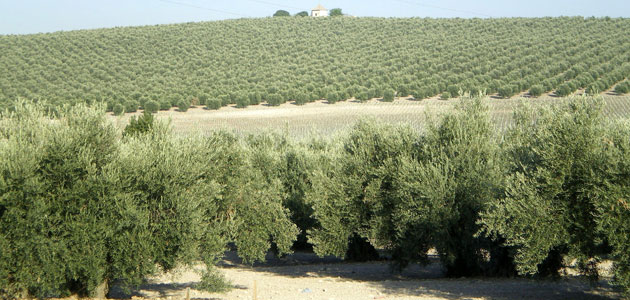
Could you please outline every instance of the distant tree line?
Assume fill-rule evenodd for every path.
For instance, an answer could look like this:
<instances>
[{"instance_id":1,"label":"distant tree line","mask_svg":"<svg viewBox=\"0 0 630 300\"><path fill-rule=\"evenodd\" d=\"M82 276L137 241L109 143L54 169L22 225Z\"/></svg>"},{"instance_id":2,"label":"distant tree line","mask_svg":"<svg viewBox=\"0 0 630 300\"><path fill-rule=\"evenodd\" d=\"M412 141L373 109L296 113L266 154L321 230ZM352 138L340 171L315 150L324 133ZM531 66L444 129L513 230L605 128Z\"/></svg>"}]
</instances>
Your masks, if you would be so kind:
<instances>
[{"instance_id":1,"label":"distant tree line","mask_svg":"<svg viewBox=\"0 0 630 300\"><path fill-rule=\"evenodd\" d=\"M343 16L343 13L341 8L334 8L329 11L329 16L334 17ZM273 17L288 17L292 15L287 11L285 10L277 10L273 15ZM301 11L297 13L293 16L300 17L308 17L310 14L306 11Z\"/></svg>"}]
</instances>

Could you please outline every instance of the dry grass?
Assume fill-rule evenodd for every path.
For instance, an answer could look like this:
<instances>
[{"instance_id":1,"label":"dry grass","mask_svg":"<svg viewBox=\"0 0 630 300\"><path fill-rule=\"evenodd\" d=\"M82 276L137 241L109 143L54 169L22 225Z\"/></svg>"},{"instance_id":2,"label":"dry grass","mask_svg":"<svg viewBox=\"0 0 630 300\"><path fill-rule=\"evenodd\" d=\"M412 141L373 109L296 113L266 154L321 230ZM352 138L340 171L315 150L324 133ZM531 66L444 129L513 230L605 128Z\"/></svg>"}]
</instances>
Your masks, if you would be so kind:
<instances>
[{"instance_id":1,"label":"dry grass","mask_svg":"<svg viewBox=\"0 0 630 300\"><path fill-rule=\"evenodd\" d=\"M206 133L222 129L241 134L257 133L267 130L287 131L289 135L299 138L316 134L327 136L349 127L361 118L372 117L394 124L408 124L420 130L427 121L427 116L438 116L453 109L458 100L441 100L433 98L420 101L397 99L393 102L384 102L374 99L364 103L350 100L336 103L332 105L323 100L300 106L290 103L286 103L274 108L263 104L240 109L234 106L224 107L218 110L209 110L200 107L192 108L187 112L179 112L174 109L158 112L157 118L163 120L171 120L175 132L184 134L197 132ZM497 99L490 97L487 100L492 118L498 127L504 129L511 124L512 114L515 108L523 101L535 104L546 105L555 102L560 98L548 96L532 99L517 98L509 99ZM611 118L630 118L630 97L604 94L605 106L604 113ZM130 116L138 114L127 114L121 117L110 116L121 128L127 124Z\"/></svg>"}]
</instances>

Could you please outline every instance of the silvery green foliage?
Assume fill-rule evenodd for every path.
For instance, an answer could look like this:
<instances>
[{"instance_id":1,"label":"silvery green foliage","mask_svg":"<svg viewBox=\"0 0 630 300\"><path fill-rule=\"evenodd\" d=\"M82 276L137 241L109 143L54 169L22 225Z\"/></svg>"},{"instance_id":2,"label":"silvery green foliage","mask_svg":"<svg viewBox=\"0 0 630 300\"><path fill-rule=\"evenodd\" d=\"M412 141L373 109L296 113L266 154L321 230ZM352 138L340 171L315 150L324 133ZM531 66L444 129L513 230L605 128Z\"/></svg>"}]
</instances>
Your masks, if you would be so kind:
<instances>
[{"instance_id":1,"label":"silvery green foliage","mask_svg":"<svg viewBox=\"0 0 630 300\"><path fill-rule=\"evenodd\" d=\"M247 262L262 261L273 242L281 255L289 253L298 233L297 226L290 221L290 211L283 206L284 196L283 189L280 181L274 173L275 155L273 151L264 153L250 150L247 144L240 141L232 135L224 133L216 133L211 138L210 146L217 155L213 161L212 173L215 179L222 187L220 197L225 203L224 211L228 214L231 228L229 232L232 241L236 244L240 256Z\"/></svg>"},{"instance_id":2,"label":"silvery green foliage","mask_svg":"<svg viewBox=\"0 0 630 300\"><path fill-rule=\"evenodd\" d=\"M206 141L196 138L178 138L171 135L167 127L159 123L154 125L151 131L134 135L124 140L118 159L111 164L112 172L117 172L118 182L111 182L113 188L118 187L124 195L129 195L140 209L145 210L148 217L148 228L151 237L144 241L152 248L148 256L164 270L170 270L180 263L190 263L197 257L200 247L206 248L205 255L219 256L226 241L221 239L226 234L220 234L227 229L215 227L226 225L211 220L221 220L220 203L216 201L221 190L220 185L209 176L213 152ZM201 239L207 232L214 233L207 239ZM206 249L213 249L214 253L208 253Z\"/></svg>"},{"instance_id":3,"label":"silvery green foliage","mask_svg":"<svg viewBox=\"0 0 630 300\"><path fill-rule=\"evenodd\" d=\"M0 297L22 297L28 295L39 297L64 296L71 292L89 294L106 278L113 276L124 277L125 269L130 271L131 265L120 266L116 253L138 246L120 243L119 229L126 227L127 238L141 240L146 237L144 213L124 204L131 199L125 196L117 196L106 183L110 175L107 171L108 165L118 154L117 134L113 126L107 124L101 111L80 107L59 110L59 119L46 115L42 106L20 102L15 105L15 112L4 111L0 120L0 247ZM134 264L141 273L146 265L141 260Z\"/></svg>"},{"instance_id":4,"label":"silvery green foliage","mask_svg":"<svg viewBox=\"0 0 630 300\"><path fill-rule=\"evenodd\" d=\"M228 243L233 242L246 263L261 260L273 245L279 254L288 253L300 230L305 231L317 254L347 255L351 242L362 236L375 246L389 250L398 268L413 262L427 262L427 249L436 248L449 275L492 274L547 274L557 272L564 256L575 258L586 275L597 276L595 265L604 254L615 260L615 281L627 289L630 285L630 141L630 124L626 122L608 123L600 115L602 99L579 97L548 107L518 109L514 125L502 141L497 140L482 99L463 99L457 110L431 123L423 133L370 120L363 121L337 140L314 139L300 144L282 135L266 134L240 139L223 131L204 136L174 136L166 124L152 122L148 129L125 137L107 122L101 110L79 106L46 113L47 105L18 102L12 111L3 112L0 119L0 297L91 295L101 283L120 278L131 285L140 283L148 274L201 260L208 266L202 287L226 288L212 266L220 259Z\"/></svg>"},{"instance_id":5,"label":"silvery green foliage","mask_svg":"<svg viewBox=\"0 0 630 300\"><path fill-rule=\"evenodd\" d=\"M289 211L292 222L299 228L299 234L295 246L299 248L308 248L305 231L311 228L315 221L311 216L312 210L305 200L305 193L310 187L309 175L314 166L313 151L306 145L291 140L285 135L277 133L264 133L256 135L250 135L245 139L250 163L253 168L261 171L270 186L274 186L282 198L282 204Z\"/></svg>"},{"instance_id":6,"label":"silvery green foliage","mask_svg":"<svg viewBox=\"0 0 630 300\"><path fill-rule=\"evenodd\" d=\"M440 120L432 122L419 143L419 152L417 160L420 165L416 177L417 186L410 190L428 204L426 215L430 217L432 237L431 243L437 250L448 274L454 276L481 274L493 275L510 274L512 266L504 248L486 238L475 235L479 228L476 222L483 207L503 192L503 162L500 155L499 143L486 106L482 98L462 98L455 112L447 114Z\"/></svg>"},{"instance_id":7,"label":"silvery green foliage","mask_svg":"<svg viewBox=\"0 0 630 300\"><path fill-rule=\"evenodd\" d=\"M596 209L598 229L606 235L608 243L612 246L612 257L614 261L615 273L615 281L626 289L626 296L630 296L630 233L630 188L630 123L625 121L612 124L609 128L609 138L603 140L607 158L610 166L609 171L609 176L602 187L596 191L601 198L595 205Z\"/></svg>"},{"instance_id":8,"label":"silvery green foliage","mask_svg":"<svg viewBox=\"0 0 630 300\"><path fill-rule=\"evenodd\" d=\"M355 234L368 239L375 246L390 246L393 207L388 202L392 187L396 166L401 157L410 154L415 136L412 130L407 127L396 128L372 121L362 121L357 124L341 142L341 149L330 152L328 161L322 161L311 177L312 188L305 196L314 209L313 215L319 225L309 232L309 242L313 244L315 252L320 255L328 254L344 257L348 249L349 242Z\"/></svg>"},{"instance_id":9,"label":"silvery green foliage","mask_svg":"<svg viewBox=\"0 0 630 300\"><path fill-rule=\"evenodd\" d=\"M329 164L322 164L312 177L312 189L307 196L314 209L314 216L319 225L310 232L309 239L317 253L342 256L347 252L349 239L355 234L365 237L375 246L384 248L390 251L398 267L404 267L410 262L427 262L427 250L436 246L449 273L453 275L510 273L511 263L504 248L487 238L476 236L478 215L485 204L500 195L502 188L502 163L487 110L480 99L465 99L456 111L430 126L425 133L419 134L408 128L397 128L370 121L359 122L341 142L341 151L335 153ZM486 252L492 257L488 261Z\"/></svg>"},{"instance_id":10,"label":"silvery green foliage","mask_svg":"<svg viewBox=\"0 0 630 300\"><path fill-rule=\"evenodd\" d=\"M57 118L45 115L42 106L18 102L14 113L5 112L0 119L0 230L0 296L11 298L31 295L35 297L66 296L72 293L91 295L101 283L120 278L129 285L138 284L148 275L171 269L180 264L189 264L200 259L207 264L209 273L226 248L228 242L234 242L243 258L249 262L263 259L273 240L282 254L288 252L297 234L296 226L291 223L288 212L283 206L277 183L269 182L262 171L253 168L243 145L232 135L221 133L206 136L175 137L164 123L155 123L149 131L120 138L120 133L106 120L102 111L82 106L61 110ZM212 279L216 283L216 275L202 277Z\"/></svg>"},{"instance_id":11,"label":"silvery green foliage","mask_svg":"<svg viewBox=\"0 0 630 300\"><path fill-rule=\"evenodd\" d=\"M621 202L627 194L627 180L628 164L622 159L627 157L628 136L619 135L601 116L602 99L598 98L576 97L545 108L522 107L515 115L516 123L506 138L506 154L510 169L505 196L494 200L482 217L483 229L488 235L505 239L505 245L512 247L518 272L522 274L553 274L559 271L562 255L578 258L578 266L586 275L597 276L596 264L603 254L608 253L608 243L620 259L618 263L622 270L618 277L627 282L627 255L621 250L627 248L627 238L617 230L628 227L628 215Z\"/></svg>"}]
</instances>

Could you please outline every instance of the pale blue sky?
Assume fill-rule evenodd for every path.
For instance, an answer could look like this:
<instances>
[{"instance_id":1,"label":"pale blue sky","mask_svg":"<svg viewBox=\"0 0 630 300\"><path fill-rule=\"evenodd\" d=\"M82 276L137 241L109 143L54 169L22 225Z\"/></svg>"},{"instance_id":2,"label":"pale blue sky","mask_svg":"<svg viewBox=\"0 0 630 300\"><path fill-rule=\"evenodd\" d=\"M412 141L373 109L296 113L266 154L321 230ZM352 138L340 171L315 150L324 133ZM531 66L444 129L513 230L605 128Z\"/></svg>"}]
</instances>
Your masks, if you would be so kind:
<instances>
[{"instance_id":1,"label":"pale blue sky","mask_svg":"<svg viewBox=\"0 0 630 300\"><path fill-rule=\"evenodd\" d=\"M328 8L341 7L345 13L358 16L401 17L517 17L570 16L591 16L630 17L630 0L514 0L392 0L386 1L366 0L192 0L0 0L0 34L19 34L123 26L163 24L247 17L263 17L272 15L277 9L285 9L293 14L301 10L309 11L319 3Z\"/></svg>"}]
</instances>

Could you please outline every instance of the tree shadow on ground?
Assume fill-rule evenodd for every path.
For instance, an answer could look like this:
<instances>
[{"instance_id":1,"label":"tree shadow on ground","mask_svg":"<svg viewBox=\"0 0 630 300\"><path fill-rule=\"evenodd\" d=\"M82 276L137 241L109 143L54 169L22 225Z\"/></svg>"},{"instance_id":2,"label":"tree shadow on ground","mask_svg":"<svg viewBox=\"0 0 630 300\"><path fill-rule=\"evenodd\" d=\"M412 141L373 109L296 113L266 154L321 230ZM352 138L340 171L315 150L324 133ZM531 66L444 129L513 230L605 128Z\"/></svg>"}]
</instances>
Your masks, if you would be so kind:
<instances>
[{"instance_id":1,"label":"tree shadow on ground","mask_svg":"<svg viewBox=\"0 0 630 300\"><path fill-rule=\"evenodd\" d=\"M186 294L187 289L193 290L199 282L173 283L155 283L147 282L143 284L137 289L125 290L119 281L118 284L114 283L113 287L108 294L108 299L131 299L132 297L151 298L179 298L182 294ZM190 297L191 300L223 300L220 298ZM236 285L232 289L247 289L247 287Z\"/></svg>"},{"instance_id":2,"label":"tree shadow on ground","mask_svg":"<svg viewBox=\"0 0 630 300\"><path fill-rule=\"evenodd\" d=\"M553 281L549 280L538 280L519 278L471 278L443 279L430 279L418 281L388 281L373 283L374 288L378 289L385 295L397 295L438 298L443 299L498 299L502 300L515 299L588 299L601 300L618 299L620 292L611 287L608 283L602 282L598 286L590 285L587 281L572 279L566 279Z\"/></svg>"},{"instance_id":3,"label":"tree shadow on ground","mask_svg":"<svg viewBox=\"0 0 630 300\"><path fill-rule=\"evenodd\" d=\"M143 291L148 291L155 295L156 293L161 298L169 297L183 290L194 287L196 283L192 282L186 283L170 283L166 284L156 283L145 283L140 286ZM136 290L125 291L125 290L120 283L116 284L116 282L113 287L108 294L108 298L117 299L129 299L133 297L144 297L145 295Z\"/></svg>"},{"instance_id":4,"label":"tree shadow on ground","mask_svg":"<svg viewBox=\"0 0 630 300\"><path fill-rule=\"evenodd\" d=\"M287 255L283 257L279 257L270 252L267 253L263 262L255 262L252 264L246 264L238 255L236 251L232 250L230 251L226 251L222 260L217 263L217 266L223 268L246 267L260 268L261 267L269 267L286 266L303 265L329 263L333 264L336 263L340 263L345 262L341 259L333 256L328 256L321 258L316 256L310 251L296 251L295 253Z\"/></svg>"},{"instance_id":5,"label":"tree shadow on ground","mask_svg":"<svg viewBox=\"0 0 630 300\"><path fill-rule=\"evenodd\" d=\"M311 252L299 252L279 258L268 252L266 262L245 265L234 251L228 251L217 267L224 268L245 268L258 273L267 273L292 278L332 278L338 281L353 281L364 282L381 293L373 299L396 297L407 298L411 297L449 299L559 299L592 299L599 300L620 298L621 292L613 287L606 281L593 283L581 278L569 277L556 280L517 278L446 278L437 255L430 255L428 265L413 264L398 273L390 267L390 262L385 260L362 263L345 262L337 257L318 257ZM128 299L134 296L154 298L156 296L162 298L182 296L188 288L193 288L196 282L163 284L155 283L148 283L141 286L142 294L136 291L124 294L120 289L110 292L109 297L120 299ZM214 300L218 298L190 298L200 300ZM238 289L247 289L247 287L234 286Z\"/></svg>"},{"instance_id":6,"label":"tree shadow on ground","mask_svg":"<svg viewBox=\"0 0 630 300\"><path fill-rule=\"evenodd\" d=\"M252 269L257 272L266 273L296 278L332 277L344 281L355 281L366 282L385 296L422 297L431 297L446 299L516 299L616 299L620 297L620 290L614 288L609 282L604 280L594 283L582 278L574 277L569 277L556 280L546 279L511 278L446 278L444 270L440 263L438 255L430 255L428 265L412 264L400 272L394 271L388 261L376 261L364 263L345 262L335 257L318 258L314 253L294 253L283 258L278 258L271 255L265 263L253 264ZM229 253L224 260L223 267L243 267L235 253Z\"/></svg>"},{"instance_id":7,"label":"tree shadow on ground","mask_svg":"<svg viewBox=\"0 0 630 300\"><path fill-rule=\"evenodd\" d=\"M296 278L303 277L312 277L314 273L321 277L338 277L349 280L368 281L376 281L392 279L418 279L439 278L444 276L444 271L439 262L439 258L434 255L430 255L428 266L422 266L418 264L413 264L406 268L401 272L394 271L391 266L384 253L379 254L384 258L380 260L365 262L349 262L333 256L319 257L311 252L296 252L281 258L268 253L265 262L258 262L251 265L243 264L242 260L235 253L231 251L226 253L225 258L217 265L222 268L245 267L251 267L252 270Z\"/></svg>"}]
</instances>

